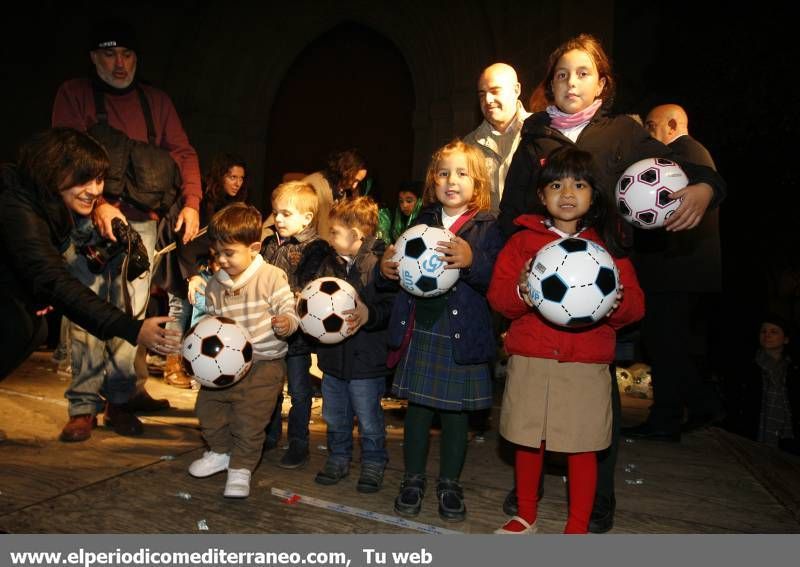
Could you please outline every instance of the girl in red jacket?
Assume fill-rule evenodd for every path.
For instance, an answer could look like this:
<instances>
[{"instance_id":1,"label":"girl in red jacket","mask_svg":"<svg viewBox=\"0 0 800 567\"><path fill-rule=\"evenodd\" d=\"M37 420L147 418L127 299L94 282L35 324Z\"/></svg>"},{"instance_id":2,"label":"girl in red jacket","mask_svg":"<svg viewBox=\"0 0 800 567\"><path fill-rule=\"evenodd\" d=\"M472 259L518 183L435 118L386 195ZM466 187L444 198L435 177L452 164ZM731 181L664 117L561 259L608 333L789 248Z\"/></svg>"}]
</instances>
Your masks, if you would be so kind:
<instances>
[{"instance_id":1,"label":"girl in red jacket","mask_svg":"<svg viewBox=\"0 0 800 567\"><path fill-rule=\"evenodd\" d=\"M547 159L537 183L540 214L521 215L514 222L525 229L515 233L498 256L487 298L493 308L512 321L506 337L505 347L510 356L499 431L508 440L518 445L515 458L517 486L518 514L495 532L509 534L532 533L536 531L536 497L545 449L567 453L569 484L569 515L564 533L586 533L595 495L597 475L596 452L609 446L611 439L611 393L609 379L609 364L614 358L616 330L643 317L643 295L630 262L619 244L614 223L615 213L607 192L596 185L591 153L568 147L554 151ZM602 244L616 259L621 284L617 302L606 320L582 329L568 329L551 325L529 304L526 280L531 260L542 247L555 240L566 236L577 236Z\"/></svg>"}]
</instances>

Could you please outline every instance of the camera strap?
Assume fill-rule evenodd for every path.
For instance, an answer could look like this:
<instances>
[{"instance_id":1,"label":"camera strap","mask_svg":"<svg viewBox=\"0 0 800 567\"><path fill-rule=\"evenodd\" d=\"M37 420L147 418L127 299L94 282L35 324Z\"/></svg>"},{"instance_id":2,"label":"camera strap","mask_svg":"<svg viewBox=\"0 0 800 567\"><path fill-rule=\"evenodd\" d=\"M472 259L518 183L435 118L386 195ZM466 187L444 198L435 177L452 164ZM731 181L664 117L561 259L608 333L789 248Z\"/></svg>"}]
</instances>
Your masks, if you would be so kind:
<instances>
[{"instance_id":1,"label":"camera strap","mask_svg":"<svg viewBox=\"0 0 800 567\"><path fill-rule=\"evenodd\" d=\"M125 313L132 317L137 319L145 313L150 296L150 289L147 290L147 298L142 307L140 313L133 313L133 307L128 286L129 282L128 277L130 259L133 253L133 239L131 233L131 225L125 224L127 235L127 245L122 264L120 277L121 281L123 302Z\"/></svg>"}]
</instances>

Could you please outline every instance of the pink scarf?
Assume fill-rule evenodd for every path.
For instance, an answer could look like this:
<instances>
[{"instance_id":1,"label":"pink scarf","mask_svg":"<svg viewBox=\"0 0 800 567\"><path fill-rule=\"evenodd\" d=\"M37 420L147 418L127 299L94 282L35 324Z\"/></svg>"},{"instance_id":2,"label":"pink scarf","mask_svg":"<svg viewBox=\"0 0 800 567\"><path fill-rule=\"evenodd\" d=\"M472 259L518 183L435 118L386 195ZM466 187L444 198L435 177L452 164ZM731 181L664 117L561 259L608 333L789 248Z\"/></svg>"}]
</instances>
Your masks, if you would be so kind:
<instances>
[{"instance_id":1,"label":"pink scarf","mask_svg":"<svg viewBox=\"0 0 800 567\"><path fill-rule=\"evenodd\" d=\"M592 104L583 110L573 114L568 114L563 112L554 105L547 106L546 111L551 119L551 125L559 130L570 129L581 125L590 121L602 105L602 99L596 99Z\"/></svg>"}]
</instances>

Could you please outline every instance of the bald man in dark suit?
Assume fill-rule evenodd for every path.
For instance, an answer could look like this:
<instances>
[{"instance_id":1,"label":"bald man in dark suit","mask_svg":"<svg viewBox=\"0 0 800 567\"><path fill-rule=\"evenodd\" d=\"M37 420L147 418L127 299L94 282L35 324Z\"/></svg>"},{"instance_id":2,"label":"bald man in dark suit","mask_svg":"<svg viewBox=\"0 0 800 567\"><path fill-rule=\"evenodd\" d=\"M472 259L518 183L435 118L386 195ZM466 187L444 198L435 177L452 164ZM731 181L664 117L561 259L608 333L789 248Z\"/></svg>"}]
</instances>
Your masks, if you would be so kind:
<instances>
[{"instance_id":1,"label":"bald man in dark suit","mask_svg":"<svg viewBox=\"0 0 800 567\"><path fill-rule=\"evenodd\" d=\"M680 441L684 409L688 409L688 421L684 428L709 422L717 411L712 389L702 376L696 358L706 354L706 345L692 353L692 336L698 334L696 327L708 322L708 309L716 294L721 291L721 257L719 231L719 210L708 208L695 229L677 232L659 231L636 231L636 252L634 259L640 281L646 296L646 314L642 324L642 338L646 356L652 368L654 399L647 421L636 427L623 429L624 436L676 442ZM669 146L677 160L704 165L716 169L712 157L703 145L689 135L687 115L683 108L673 103L654 107L647 116L645 126L654 138ZM707 343L707 328L701 328L699 335Z\"/></svg>"}]
</instances>

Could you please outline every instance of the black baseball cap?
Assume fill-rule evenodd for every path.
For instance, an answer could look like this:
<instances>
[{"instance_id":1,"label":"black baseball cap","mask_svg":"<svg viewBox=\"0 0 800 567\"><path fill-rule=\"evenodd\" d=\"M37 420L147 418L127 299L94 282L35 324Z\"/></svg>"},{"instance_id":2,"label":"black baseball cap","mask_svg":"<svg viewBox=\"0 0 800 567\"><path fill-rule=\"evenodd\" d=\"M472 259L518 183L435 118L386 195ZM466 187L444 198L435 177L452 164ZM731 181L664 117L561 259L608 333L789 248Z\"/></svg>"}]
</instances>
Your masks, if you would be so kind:
<instances>
[{"instance_id":1,"label":"black baseball cap","mask_svg":"<svg viewBox=\"0 0 800 567\"><path fill-rule=\"evenodd\" d=\"M135 31L133 27L129 22L119 19L106 19L95 24L92 29L90 36L89 51L119 47L123 47L131 50L135 52L138 51L138 43Z\"/></svg>"}]
</instances>

